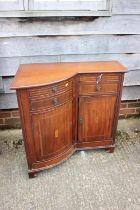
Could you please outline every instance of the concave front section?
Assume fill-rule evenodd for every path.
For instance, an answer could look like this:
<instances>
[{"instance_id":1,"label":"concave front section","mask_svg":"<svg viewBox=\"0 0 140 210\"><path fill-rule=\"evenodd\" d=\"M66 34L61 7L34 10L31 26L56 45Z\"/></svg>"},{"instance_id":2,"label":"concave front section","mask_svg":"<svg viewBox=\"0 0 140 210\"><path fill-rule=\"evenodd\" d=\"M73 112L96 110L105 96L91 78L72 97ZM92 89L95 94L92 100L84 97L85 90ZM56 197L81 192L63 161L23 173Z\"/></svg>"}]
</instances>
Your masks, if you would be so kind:
<instances>
[{"instance_id":1,"label":"concave front section","mask_svg":"<svg viewBox=\"0 0 140 210\"><path fill-rule=\"evenodd\" d=\"M38 113L32 114L32 126L34 138L35 151L36 155L36 160L38 161L49 160L55 158L59 155L60 155L69 149L72 145L72 101L70 101L62 105L58 106L51 110L44 113Z\"/></svg>"}]
</instances>

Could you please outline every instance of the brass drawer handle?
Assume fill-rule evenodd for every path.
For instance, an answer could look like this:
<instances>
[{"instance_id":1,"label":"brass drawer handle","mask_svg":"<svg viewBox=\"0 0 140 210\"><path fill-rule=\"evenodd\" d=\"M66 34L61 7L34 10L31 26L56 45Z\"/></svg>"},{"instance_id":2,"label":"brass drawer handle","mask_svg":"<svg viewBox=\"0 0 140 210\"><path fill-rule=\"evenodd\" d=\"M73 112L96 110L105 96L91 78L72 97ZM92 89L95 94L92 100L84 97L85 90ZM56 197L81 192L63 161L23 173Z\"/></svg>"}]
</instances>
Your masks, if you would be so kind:
<instances>
[{"instance_id":1,"label":"brass drawer handle","mask_svg":"<svg viewBox=\"0 0 140 210\"><path fill-rule=\"evenodd\" d=\"M96 91L99 92L101 91L101 86L97 85L96 87Z\"/></svg>"},{"instance_id":2,"label":"brass drawer handle","mask_svg":"<svg viewBox=\"0 0 140 210\"><path fill-rule=\"evenodd\" d=\"M55 87L52 87L52 92L56 93L58 91L58 87L57 86L53 86Z\"/></svg>"},{"instance_id":3,"label":"brass drawer handle","mask_svg":"<svg viewBox=\"0 0 140 210\"><path fill-rule=\"evenodd\" d=\"M97 76L96 81L97 84L102 81L103 74L99 74L101 75Z\"/></svg>"},{"instance_id":4,"label":"brass drawer handle","mask_svg":"<svg viewBox=\"0 0 140 210\"><path fill-rule=\"evenodd\" d=\"M54 105L58 105L59 103L58 99L56 98L55 97L52 101Z\"/></svg>"},{"instance_id":5,"label":"brass drawer handle","mask_svg":"<svg viewBox=\"0 0 140 210\"><path fill-rule=\"evenodd\" d=\"M65 85L65 87L68 87L69 85L68 81Z\"/></svg>"}]
</instances>

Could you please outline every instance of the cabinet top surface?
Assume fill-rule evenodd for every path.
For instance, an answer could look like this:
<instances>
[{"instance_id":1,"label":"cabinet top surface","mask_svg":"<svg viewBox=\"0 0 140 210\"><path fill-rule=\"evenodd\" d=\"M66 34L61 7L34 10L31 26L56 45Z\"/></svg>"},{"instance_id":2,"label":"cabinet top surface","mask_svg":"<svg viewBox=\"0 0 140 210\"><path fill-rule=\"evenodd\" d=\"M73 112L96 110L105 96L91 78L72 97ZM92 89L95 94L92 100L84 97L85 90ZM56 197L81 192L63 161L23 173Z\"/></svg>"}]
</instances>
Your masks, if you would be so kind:
<instances>
[{"instance_id":1,"label":"cabinet top surface","mask_svg":"<svg viewBox=\"0 0 140 210\"><path fill-rule=\"evenodd\" d=\"M51 84L57 82L64 81L62 80L68 79L79 73L101 73L126 72L128 68L126 68L118 62L116 61L106 61L104 62L77 62L61 63L41 64L24 64L20 65L15 77L12 82L11 87L11 89L17 89L33 87L41 86Z\"/></svg>"}]
</instances>

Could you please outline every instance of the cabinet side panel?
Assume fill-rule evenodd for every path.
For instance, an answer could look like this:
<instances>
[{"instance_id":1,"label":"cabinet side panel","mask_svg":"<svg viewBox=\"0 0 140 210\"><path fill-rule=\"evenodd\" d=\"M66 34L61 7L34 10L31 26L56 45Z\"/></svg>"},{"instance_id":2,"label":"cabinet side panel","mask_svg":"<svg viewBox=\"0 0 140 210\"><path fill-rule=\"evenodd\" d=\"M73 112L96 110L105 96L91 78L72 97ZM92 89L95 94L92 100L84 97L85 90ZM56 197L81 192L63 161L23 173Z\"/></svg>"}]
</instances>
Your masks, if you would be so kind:
<instances>
[{"instance_id":1,"label":"cabinet side panel","mask_svg":"<svg viewBox=\"0 0 140 210\"><path fill-rule=\"evenodd\" d=\"M34 162L36 162L34 146L33 140L32 129L30 117L29 106L29 101L28 92L25 90L17 90L17 95L19 108L21 120L23 136L24 140L25 147L26 153L28 164L28 168L31 169Z\"/></svg>"},{"instance_id":2,"label":"cabinet side panel","mask_svg":"<svg viewBox=\"0 0 140 210\"><path fill-rule=\"evenodd\" d=\"M116 107L115 114L114 122L113 131L113 141L115 144L115 139L117 127L118 123L119 113L121 101L122 93L123 84L124 78L124 73L121 73L119 81L119 85L118 94Z\"/></svg>"}]
</instances>

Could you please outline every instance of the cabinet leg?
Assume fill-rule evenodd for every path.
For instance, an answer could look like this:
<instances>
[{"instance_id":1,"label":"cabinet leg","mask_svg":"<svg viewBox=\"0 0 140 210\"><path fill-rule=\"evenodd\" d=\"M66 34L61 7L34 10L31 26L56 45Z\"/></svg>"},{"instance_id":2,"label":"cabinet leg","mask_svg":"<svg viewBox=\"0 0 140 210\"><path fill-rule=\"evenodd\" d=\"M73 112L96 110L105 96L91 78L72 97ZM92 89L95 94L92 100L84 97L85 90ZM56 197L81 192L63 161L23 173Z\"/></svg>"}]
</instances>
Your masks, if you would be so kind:
<instances>
[{"instance_id":1,"label":"cabinet leg","mask_svg":"<svg viewBox=\"0 0 140 210\"><path fill-rule=\"evenodd\" d=\"M115 147L109 147L111 148L106 148L106 151L109 153L113 153L115 149Z\"/></svg>"},{"instance_id":2,"label":"cabinet leg","mask_svg":"<svg viewBox=\"0 0 140 210\"><path fill-rule=\"evenodd\" d=\"M28 172L29 179L30 178L35 178L37 176L36 172Z\"/></svg>"}]
</instances>

